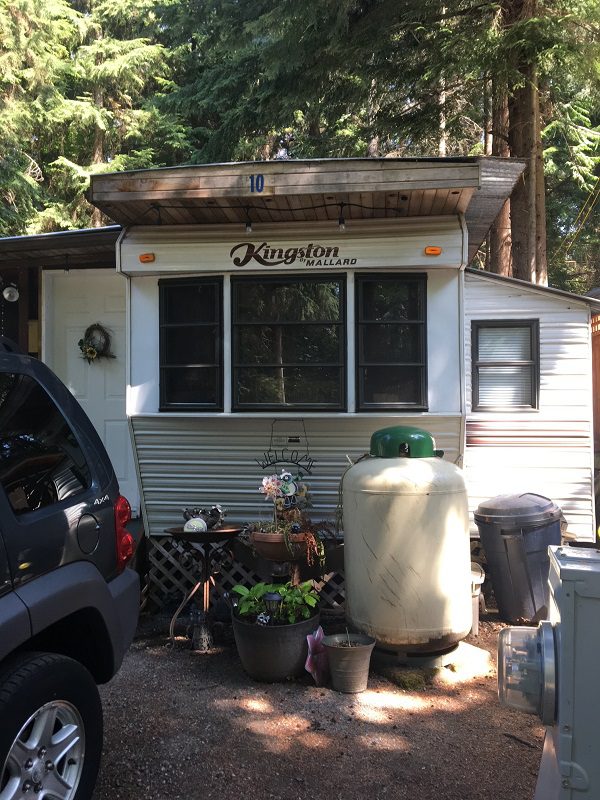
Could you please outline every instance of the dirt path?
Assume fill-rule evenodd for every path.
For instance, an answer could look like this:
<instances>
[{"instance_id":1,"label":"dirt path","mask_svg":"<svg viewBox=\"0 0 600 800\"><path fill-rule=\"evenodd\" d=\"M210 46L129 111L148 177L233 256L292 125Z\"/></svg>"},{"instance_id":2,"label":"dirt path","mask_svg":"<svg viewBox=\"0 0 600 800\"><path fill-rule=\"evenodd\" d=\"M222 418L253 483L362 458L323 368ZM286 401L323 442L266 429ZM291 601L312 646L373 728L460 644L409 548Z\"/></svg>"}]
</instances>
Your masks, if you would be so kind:
<instances>
[{"instance_id":1,"label":"dirt path","mask_svg":"<svg viewBox=\"0 0 600 800\"><path fill-rule=\"evenodd\" d=\"M530 800L533 796L544 731L535 718L501 708L496 698L496 674L469 678L444 670L446 679L423 690L409 691L372 672L367 692L348 696L312 685L310 677L297 683L265 685L253 682L243 672L233 645L224 644L208 654L192 652L183 640L169 650L164 634L135 641L118 676L102 690L105 713L105 749L95 800L141 797L168 800L179 798L276 800L358 800L366 797L422 800ZM499 625L484 621L481 638L469 642L494 651Z\"/></svg>"}]
</instances>

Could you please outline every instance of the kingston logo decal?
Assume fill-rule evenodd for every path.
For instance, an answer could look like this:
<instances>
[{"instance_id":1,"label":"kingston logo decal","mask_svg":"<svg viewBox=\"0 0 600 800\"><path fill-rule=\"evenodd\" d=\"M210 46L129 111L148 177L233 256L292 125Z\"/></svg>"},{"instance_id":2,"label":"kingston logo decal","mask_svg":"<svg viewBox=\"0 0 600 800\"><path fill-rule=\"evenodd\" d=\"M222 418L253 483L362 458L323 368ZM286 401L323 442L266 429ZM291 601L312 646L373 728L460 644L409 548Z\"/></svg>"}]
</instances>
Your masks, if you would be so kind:
<instances>
[{"instance_id":1,"label":"kingston logo decal","mask_svg":"<svg viewBox=\"0 0 600 800\"><path fill-rule=\"evenodd\" d=\"M297 261L308 267L321 267L325 266L340 267L351 266L357 263L357 258L339 258L339 247L310 243L303 247L292 247L288 248L272 247L267 241L257 245L250 242L245 242L234 246L229 253L236 267L243 267L253 261L262 266L292 265Z\"/></svg>"}]
</instances>

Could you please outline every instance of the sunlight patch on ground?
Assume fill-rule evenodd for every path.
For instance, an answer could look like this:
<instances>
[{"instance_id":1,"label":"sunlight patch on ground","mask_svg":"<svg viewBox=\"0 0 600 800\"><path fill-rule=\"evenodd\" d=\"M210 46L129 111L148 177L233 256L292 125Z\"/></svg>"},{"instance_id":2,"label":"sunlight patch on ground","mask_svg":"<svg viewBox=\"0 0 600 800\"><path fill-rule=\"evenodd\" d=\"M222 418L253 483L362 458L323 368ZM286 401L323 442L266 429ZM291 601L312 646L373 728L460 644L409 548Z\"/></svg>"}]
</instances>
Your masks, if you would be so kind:
<instances>
[{"instance_id":1,"label":"sunlight patch on ground","mask_svg":"<svg viewBox=\"0 0 600 800\"><path fill-rule=\"evenodd\" d=\"M452 660L452 665L439 670L436 674L436 681L450 685L454 685L477 678L494 676L495 666L494 660L488 651L463 641L461 641L456 649L454 658Z\"/></svg>"},{"instance_id":2,"label":"sunlight patch on ground","mask_svg":"<svg viewBox=\"0 0 600 800\"><path fill-rule=\"evenodd\" d=\"M354 746L362 747L366 750L371 749L375 749L381 751L392 752L411 752L411 747L405 737L398 736L397 734L377 733L369 735L363 735L356 738Z\"/></svg>"},{"instance_id":3,"label":"sunlight patch on ground","mask_svg":"<svg viewBox=\"0 0 600 800\"><path fill-rule=\"evenodd\" d=\"M237 705L242 708L253 713L269 714L273 713L274 709L271 702L263 698L249 697L251 698L244 698L237 702Z\"/></svg>"},{"instance_id":4,"label":"sunlight patch on ground","mask_svg":"<svg viewBox=\"0 0 600 800\"><path fill-rule=\"evenodd\" d=\"M366 722L385 723L389 722L389 711L418 711L426 709L428 704L423 698L394 691L382 691L376 692L367 690L356 697L357 702L355 713L357 717Z\"/></svg>"},{"instance_id":5,"label":"sunlight patch on ground","mask_svg":"<svg viewBox=\"0 0 600 800\"><path fill-rule=\"evenodd\" d=\"M298 739L304 747L313 749L326 748L332 743L329 736L311 730L311 722L296 715L284 715L286 716L264 718L256 720L247 720L240 723L251 734L262 737L262 747L272 753L283 753L294 747ZM272 736L274 727L277 731L277 737Z\"/></svg>"}]
</instances>

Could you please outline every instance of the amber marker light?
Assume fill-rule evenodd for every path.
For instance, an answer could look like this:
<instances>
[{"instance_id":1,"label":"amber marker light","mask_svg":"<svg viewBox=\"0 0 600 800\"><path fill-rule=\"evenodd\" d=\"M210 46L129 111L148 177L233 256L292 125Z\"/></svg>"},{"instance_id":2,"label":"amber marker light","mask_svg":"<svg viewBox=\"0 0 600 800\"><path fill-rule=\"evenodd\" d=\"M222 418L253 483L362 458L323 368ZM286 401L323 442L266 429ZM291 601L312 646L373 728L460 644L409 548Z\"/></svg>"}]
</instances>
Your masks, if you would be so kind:
<instances>
[{"instance_id":1,"label":"amber marker light","mask_svg":"<svg viewBox=\"0 0 600 800\"><path fill-rule=\"evenodd\" d=\"M432 256L438 256L442 254L442 248L438 246L427 246L424 250L425 255Z\"/></svg>"},{"instance_id":2,"label":"amber marker light","mask_svg":"<svg viewBox=\"0 0 600 800\"><path fill-rule=\"evenodd\" d=\"M144 253L139 255L139 261L142 263L151 263L155 261L155 254L153 253Z\"/></svg>"}]
</instances>

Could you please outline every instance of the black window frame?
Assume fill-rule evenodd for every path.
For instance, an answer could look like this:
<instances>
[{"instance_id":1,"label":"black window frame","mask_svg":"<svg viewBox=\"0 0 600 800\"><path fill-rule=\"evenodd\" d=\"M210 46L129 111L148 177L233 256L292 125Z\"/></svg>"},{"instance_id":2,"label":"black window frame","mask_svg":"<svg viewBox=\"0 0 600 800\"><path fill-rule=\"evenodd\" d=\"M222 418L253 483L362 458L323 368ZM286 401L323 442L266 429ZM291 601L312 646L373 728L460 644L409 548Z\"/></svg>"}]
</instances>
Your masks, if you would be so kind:
<instances>
[{"instance_id":1,"label":"black window frame","mask_svg":"<svg viewBox=\"0 0 600 800\"><path fill-rule=\"evenodd\" d=\"M405 273L401 272L371 273L364 272L355 274L355 386L356 406L357 412L366 412L390 409L412 411L428 411L428 357L427 338L428 334L427 315L427 273ZM364 335L370 326L386 324L375 320L365 320L363 316L363 299L362 288L365 283L375 281L416 283L419 289L419 299L422 310L422 320L398 320L397 324L418 325L423 329L420 344L419 362L368 362L362 358ZM415 403L395 402L373 403L364 402L364 369L369 366L415 366L421 368L419 402Z\"/></svg>"},{"instance_id":2,"label":"black window frame","mask_svg":"<svg viewBox=\"0 0 600 800\"><path fill-rule=\"evenodd\" d=\"M223 287L224 281L222 276L206 277L172 278L158 280L159 292L159 411L183 411L224 411L224 338L223 315ZM211 364L206 363L168 364L166 356L166 343L164 330L177 327L200 328L216 327L217 331L215 344L215 362ZM214 286L217 305L215 320L177 323L165 321L166 313L166 291L171 287L187 286ZM164 378L165 370L198 367L213 367L217 370L215 403L181 403L170 401L166 395L166 382Z\"/></svg>"},{"instance_id":3,"label":"black window frame","mask_svg":"<svg viewBox=\"0 0 600 800\"><path fill-rule=\"evenodd\" d=\"M236 276L231 278L230 289L231 311L231 385L232 389L231 406L233 412L278 411L298 412L303 411L316 411L326 413L339 413L347 410L347 364L348 340L346 299L347 295L347 275L343 273L316 273L266 275L260 274L249 276ZM236 342L236 326L247 325L236 321L236 292L245 284L305 283L309 281L340 282L340 320L333 323L342 329L339 339L340 361L334 367L340 371L340 404L332 405L318 404L280 404L238 403L235 390L236 380L236 370L248 365L237 361ZM303 322L282 323L290 325L323 324L323 322ZM310 367L309 363L295 366ZM251 324L261 325L260 321Z\"/></svg>"},{"instance_id":4,"label":"black window frame","mask_svg":"<svg viewBox=\"0 0 600 800\"><path fill-rule=\"evenodd\" d=\"M540 350L539 319L518 319L514 318L498 320L488 319L471 321L471 371L472 375L471 396L471 411L476 412L499 411L508 412L534 411L539 410L540 376ZM529 366L532 372L531 379L531 403L515 405L484 405L479 402L479 368L484 367L505 367L508 366ZM479 330L489 328L529 328L530 332L531 359L523 360L487 361L479 359Z\"/></svg>"}]
</instances>

